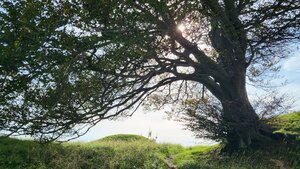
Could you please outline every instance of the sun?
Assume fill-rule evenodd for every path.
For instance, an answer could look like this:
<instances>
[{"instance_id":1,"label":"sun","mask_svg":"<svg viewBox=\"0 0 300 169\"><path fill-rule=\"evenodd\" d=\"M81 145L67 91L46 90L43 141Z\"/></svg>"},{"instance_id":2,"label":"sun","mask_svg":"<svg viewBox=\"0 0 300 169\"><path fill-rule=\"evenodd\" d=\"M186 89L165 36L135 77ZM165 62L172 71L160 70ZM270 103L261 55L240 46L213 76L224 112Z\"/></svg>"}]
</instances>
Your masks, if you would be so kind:
<instances>
[{"instance_id":1,"label":"sun","mask_svg":"<svg viewBox=\"0 0 300 169\"><path fill-rule=\"evenodd\" d=\"M185 25L181 24L180 23L177 27L178 30L182 32L186 29Z\"/></svg>"}]
</instances>

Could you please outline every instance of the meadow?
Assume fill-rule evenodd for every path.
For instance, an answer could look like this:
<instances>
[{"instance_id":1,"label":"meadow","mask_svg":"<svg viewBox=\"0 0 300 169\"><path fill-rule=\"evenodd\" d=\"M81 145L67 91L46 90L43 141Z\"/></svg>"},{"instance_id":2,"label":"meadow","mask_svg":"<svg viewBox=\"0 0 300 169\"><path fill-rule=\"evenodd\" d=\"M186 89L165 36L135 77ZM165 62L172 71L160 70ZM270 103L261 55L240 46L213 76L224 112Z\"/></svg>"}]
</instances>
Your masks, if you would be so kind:
<instances>
[{"instance_id":1,"label":"meadow","mask_svg":"<svg viewBox=\"0 0 300 169\"><path fill-rule=\"evenodd\" d=\"M211 146L203 146L185 147L175 144L159 144L152 140L142 136L123 134L110 136L91 142L74 142L41 144L34 141L3 137L0 138L0 169L84 169L166 169L170 168L185 169L280 169L300 169L300 146L299 142L300 120L300 112L296 112L288 115L281 116L281 122L277 123L278 131L296 135L296 140L288 144L283 143L276 145L260 147L255 150L237 152L233 154L221 154L222 144L218 144Z\"/></svg>"}]
</instances>

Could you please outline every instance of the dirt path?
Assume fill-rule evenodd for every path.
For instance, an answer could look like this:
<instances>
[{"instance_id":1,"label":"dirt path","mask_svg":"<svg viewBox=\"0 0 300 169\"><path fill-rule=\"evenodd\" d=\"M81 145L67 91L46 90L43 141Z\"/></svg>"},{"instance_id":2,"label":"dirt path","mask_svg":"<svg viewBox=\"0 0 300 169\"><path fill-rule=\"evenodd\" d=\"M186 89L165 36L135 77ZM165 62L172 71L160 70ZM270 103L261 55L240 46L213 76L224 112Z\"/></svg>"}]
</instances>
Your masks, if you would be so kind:
<instances>
[{"instance_id":1,"label":"dirt path","mask_svg":"<svg viewBox=\"0 0 300 169\"><path fill-rule=\"evenodd\" d=\"M168 157L167 160L167 164L169 168L170 169L177 169L173 162L173 157L171 156L172 157Z\"/></svg>"}]
</instances>

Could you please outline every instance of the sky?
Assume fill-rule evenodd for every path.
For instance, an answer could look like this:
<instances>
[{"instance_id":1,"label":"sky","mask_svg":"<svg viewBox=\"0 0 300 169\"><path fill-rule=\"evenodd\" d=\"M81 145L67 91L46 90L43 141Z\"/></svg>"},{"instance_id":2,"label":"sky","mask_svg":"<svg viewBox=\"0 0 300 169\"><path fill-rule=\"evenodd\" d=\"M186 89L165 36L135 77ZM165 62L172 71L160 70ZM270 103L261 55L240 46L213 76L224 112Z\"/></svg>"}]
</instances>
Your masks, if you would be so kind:
<instances>
[{"instance_id":1,"label":"sky","mask_svg":"<svg viewBox=\"0 0 300 169\"><path fill-rule=\"evenodd\" d=\"M196 138L191 131L185 130L183 125L179 122L170 120L167 119L163 111L143 112L143 109L139 109L133 116L126 119L115 121L103 121L98 124L87 133L83 136L74 141L91 141L96 140L102 138L106 136L117 134L133 134L142 135L148 138L148 133L151 132L151 138L157 138L156 141L160 143L169 143L180 144L184 146L207 145L214 144L215 142L211 140L207 140ZM287 85L282 87L278 89L280 93L286 93L290 96L296 101L290 111L295 111L300 110L300 49L298 49L293 52L289 58L281 62L282 68L280 74L282 77L282 81L287 80ZM249 95L255 94L255 90L249 89Z\"/></svg>"}]
</instances>

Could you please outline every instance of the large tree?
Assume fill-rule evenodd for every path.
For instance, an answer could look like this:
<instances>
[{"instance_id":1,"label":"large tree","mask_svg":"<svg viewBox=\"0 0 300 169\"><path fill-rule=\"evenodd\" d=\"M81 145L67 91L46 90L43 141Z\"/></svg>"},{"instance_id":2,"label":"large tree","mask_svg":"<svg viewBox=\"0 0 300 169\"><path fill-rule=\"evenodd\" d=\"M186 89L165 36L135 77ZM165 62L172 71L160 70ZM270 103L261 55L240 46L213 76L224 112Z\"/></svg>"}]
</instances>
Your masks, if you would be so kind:
<instances>
[{"instance_id":1,"label":"large tree","mask_svg":"<svg viewBox=\"0 0 300 169\"><path fill-rule=\"evenodd\" d=\"M267 71L276 69L276 64L282 58L286 57L284 50L286 45L300 40L300 1L296 0L148 0L67 0L48 1L36 0L2 0L0 4L0 113L0 128L4 134L22 134L35 136L44 139L56 139L64 135L78 136L81 128L87 129L104 119L110 119L120 116L130 116L135 109L157 91L168 86L176 85L159 94L178 94L175 100L187 100L194 95L202 95L199 102L192 102L199 104L217 100L222 108L211 122L226 126L222 132L230 145L238 147L247 147L272 135L272 131L261 122L249 101L246 89L246 79L252 80ZM169 103L170 99L166 98L162 99L156 98L161 103ZM204 90L207 96L211 96L216 99L204 99ZM185 93L186 99L183 99L181 92ZM211 109L202 109L209 113Z\"/></svg>"}]
</instances>

